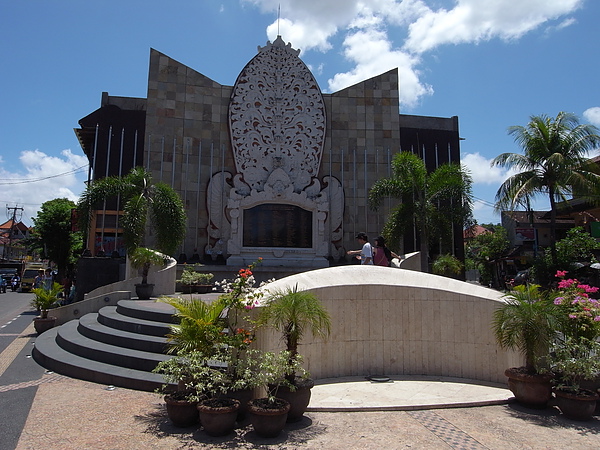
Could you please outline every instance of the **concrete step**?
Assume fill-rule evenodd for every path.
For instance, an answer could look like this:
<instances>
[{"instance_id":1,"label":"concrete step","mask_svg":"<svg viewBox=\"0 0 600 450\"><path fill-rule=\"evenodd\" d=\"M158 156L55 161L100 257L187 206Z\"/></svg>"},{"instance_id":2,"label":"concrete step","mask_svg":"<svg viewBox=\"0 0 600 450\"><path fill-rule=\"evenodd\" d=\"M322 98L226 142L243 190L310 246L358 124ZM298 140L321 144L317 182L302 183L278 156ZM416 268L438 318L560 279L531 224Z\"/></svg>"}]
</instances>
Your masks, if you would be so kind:
<instances>
[{"instance_id":1,"label":"concrete step","mask_svg":"<svg viewBox=\"0 0 600 450\"><path fill-rule=\"evenodd\" d=\"M118 346L91 339L79 333L77 320L73 320L57 328L56 343L66 351L85 358L117 366L151 372L159 362L170 358L160 353L155 353L132 349L124 346Z\"/></svg>"},{"instance_id":2,"label":"concrete step","mask_svg":"<svg viewBox=\"0 0 600 450\"><path fill-rule=\"evenodd\" d=\"M118 312L118 306L106 306L98 311L98 322L111 328L123 331L146 335L163 337L170 333L171 329L169 323L152 321L124 315Z\"/></svg>"},{"instance_id":3,"label":"concrete step","mask_svg":"<svg viewBox=\"0 0 600 450\"><path fill-rule=\"evenodd\" d=\"M117 312L122 315L143 320L158 322L169 324L176 323L179 322L175 316L174 318L175 308L165 303L152 300L122 300L118 302L117 308Z\"/></svg>"},{"instance_id":4,"label":"concrete step","mask_svg":"<svg viewBox=\"0 0 600 450\"><path fill-rule=\"evenodd\" d=\"M168 348L167 339L164 337L145 335L111 328L98 322L98 313L90 313L80 318L78 326L79 333L91 339L113 345L138 350L157 353L166 353Z\"/></svg>"},{"instance_id":5,"label":"concrete step","mask_svg":"<svg viewBox=\"0 0 600 450\"><path fill-rule=\"evenodd\" d=\"M152 391L164 384L163 376L151 372L159 362L171 358L166 354L167 344L166 334L171 330L173 308L168 305L149 302L122 300L116 306L106 306L97 313L90 313L77 320L73 320L46 332L37 337L33 352L34 360L44 367L61 374L94 382L134 389Z\"/></svg>"},{"instance_id":6,"label":"concrete step","mask_svg":"<svg viewBox=\"0 0 600 450\"><path fill-rule=\"evenodd\" d=\"M67 376L101 384L117 386L132 389L147 391L153 391L164 384L164 378L160 375L145 371L132 369L96 361L68 352L59 346L56 339L60 327L47 331L37 337L32 355L37 363L48 369Z\"/></svg>"}]
</instances>

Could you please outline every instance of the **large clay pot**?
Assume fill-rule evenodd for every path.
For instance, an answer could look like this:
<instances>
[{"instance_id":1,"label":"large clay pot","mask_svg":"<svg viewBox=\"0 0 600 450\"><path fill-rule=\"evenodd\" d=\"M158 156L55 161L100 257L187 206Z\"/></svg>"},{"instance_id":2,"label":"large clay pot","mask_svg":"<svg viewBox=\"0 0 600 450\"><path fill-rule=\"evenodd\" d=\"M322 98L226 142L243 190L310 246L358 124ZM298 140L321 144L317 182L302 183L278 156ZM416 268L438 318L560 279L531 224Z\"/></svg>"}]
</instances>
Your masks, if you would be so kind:
<instances>
[{"instance_id":1,"label":"large clay pot","mask_svg":"<svg viewBox=\"0 0 600 450\"><path fill-rule=\"evenodd\" d=\"M197 407L198 402L192 402L185 400L180 400L173 398L167 394L164 398L166 405L168 416L173 424L178 427L189 427L198 423L198 416L199 418Z\"/></svg>"},{"instance_id":2,"label":"large clay pot","mask_svg":"<svg viewBox=\"0 0 600 450\"><path fill-rule=\"evenodd\" d=\"M197 406L201 424L205 432L211 436L223 436L229 434L234 429L240 403L238 400L229 398L213 398L200 402Z\"/></svg>"},{"instance_id":3,"label":"large clay pot","mask_svg":"<svg viewBox=\"0 0 600 450\"><path fill-rule=\"evenodd\" d=\"M285 400L278 398L274 399L273 405L268 406L269 402L267 398L258 398L250 401L248 405L248 412L252 426L257 434L262 437L277 437L281 432L285 426L288 413L290 409L290 404Z\"/></svg>"},{"instance_id":4,"label":"large clay pot","mask_svg":"<svg viewBox=\"0 0 600 450\"><path fill-rule=\"evenodd\" d=\"M148 284L135 284L136 292L138 299L143 300L149 300L153 294L154 284L146 283Z\"/></svg>"},{"instance_id":5,"label":"large clay pot","mask_svg":"<svg viewBox=\"0 0 600 450\"><path fill-rule=\"evenodd\" d=\"M509 388L513 393L517 402L525 406L533 408L545 408L552 396L552 392L551 381L553 377L551 374L532 374L526 373L520 368L510 368L505 371L505 374L508 378L508 382Z\"/></svg>"},{"instance_id":6,"label":"large clay pot","mask_svg":"<svg viewBox=\"0 0 600 450\"><path fill-rule=\"evenodd\" d=\"M295 382L296 388L293 392L290 388L283 386L278 387L276 391L276 396L290 402L290 409L288 413L287 422L289 423L296 422L301 420L310 402L311 394L311 390L314 386L314 381L311 379L301 380L299 379Z\"/></svg>"},{"instance_id":7,"label":"large clay pot","mask_svg":"<svg viewBox=\"0 0 600 450\"><path fill-rule=\"evenodd\" d=\"M238 412L237 420L239 421L243 420L246 416L248 409L248 402L254 398L254 393L253 389L240 389L236 390L229 390L224 394L219 396L222 397L232 398L240 401L240 406Z\"/></svg>"},{"instance_id":8,"label":"large clay pot","mask_svg":"<svg viewBox=\"0 0 600 450\"><path fill-rule=\"evenodd\" d=\"M35 329L38 335L54 327L58 317L49 316L45 318L37 317L33 319Z\"/></svg>"},{"instance_id":9,"label":"large clay pot","mask_svg":"<svg viewBox=\"0 0 600 450\"><path fill-rule=\"evenodd\" d=\"M594 414L598 398L598 394L590 390L580 389L576 393L562 390L557 388L555 391L557 405L563 414L568 418L582 421L591 419Z\"/></svg>"}]
</instances>

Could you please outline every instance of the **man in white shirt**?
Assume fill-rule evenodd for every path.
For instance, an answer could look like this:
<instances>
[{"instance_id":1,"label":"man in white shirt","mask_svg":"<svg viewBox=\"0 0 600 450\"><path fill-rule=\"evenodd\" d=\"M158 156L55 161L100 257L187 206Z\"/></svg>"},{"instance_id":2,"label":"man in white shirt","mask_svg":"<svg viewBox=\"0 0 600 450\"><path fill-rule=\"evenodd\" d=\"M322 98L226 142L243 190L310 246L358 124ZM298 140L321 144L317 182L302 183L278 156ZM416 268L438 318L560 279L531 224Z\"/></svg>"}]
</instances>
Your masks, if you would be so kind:
<instances>
[{"instance_id":1,"label":"man in white shirt","mask_svg":"<svg viewBox=\"0 0 600 450\"><path fill-rule=\"evenodd\" d=\"M373 265L373 250L371 245L368 240L367 234L362 232L357 234L356 238L362 246L362 250L354 250L346 252L349 255L357 255L356 257L361 260L361 265Z\"/></svg>"}]
</instances>

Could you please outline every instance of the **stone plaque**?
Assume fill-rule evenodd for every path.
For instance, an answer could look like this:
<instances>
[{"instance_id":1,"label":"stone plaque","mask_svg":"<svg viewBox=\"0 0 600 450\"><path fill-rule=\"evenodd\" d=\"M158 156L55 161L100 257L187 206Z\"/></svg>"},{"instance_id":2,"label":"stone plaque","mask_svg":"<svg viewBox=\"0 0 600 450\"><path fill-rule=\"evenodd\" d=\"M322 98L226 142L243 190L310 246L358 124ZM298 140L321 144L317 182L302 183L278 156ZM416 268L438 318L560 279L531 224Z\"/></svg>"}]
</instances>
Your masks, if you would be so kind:
<instances>
[{"instance_id":1,"label":"stone plaque","mask_svg":"<svg viewBox=\"0 0 600 450\"><path fill-rule=\"evenodd\" d=\"M272 247L295 248L312 248L312 212L294 205L278 204L263 204L244 210L243 215L243 247Z\"/></svg>"}]
</instances>

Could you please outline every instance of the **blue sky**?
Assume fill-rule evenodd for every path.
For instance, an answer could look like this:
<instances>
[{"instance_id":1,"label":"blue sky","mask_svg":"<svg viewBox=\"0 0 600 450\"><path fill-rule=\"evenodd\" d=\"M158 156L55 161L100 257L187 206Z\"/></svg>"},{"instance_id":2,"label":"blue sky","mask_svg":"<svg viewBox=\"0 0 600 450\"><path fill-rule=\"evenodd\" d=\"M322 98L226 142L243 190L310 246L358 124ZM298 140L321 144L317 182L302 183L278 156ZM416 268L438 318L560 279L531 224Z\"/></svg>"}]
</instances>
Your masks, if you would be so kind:
<instances>
[{"instance_id":1,"label":"blue sky","mask_svg":"<svg viewBox=\"0 0 600 450\"><path fill-rule=\"evenodd\" d=\"M76 200L83 189L87 163L73 131L79 119L98 108L103 90L117 96L146 97L149 49L156 49L223 84L233 85L239 72L256 53L256 49L279 34L301 52L300 57L310 67L324 92L333 92L396 67L400 70L401 113L460 118L462 160L474 177L475 217L479 223L500 222L492 206L497 188L509 174L488 164L499 153L520 151L506 131L510 125L525 125L531 115L573 112L584 122L600 125L599 72L600 2L589 0L329 0L179 0L169 2L130 0L91 2L56 0L17 1L0 0L0 191L0 205L24 207L23 221L30 225L41 203L59 196ZM537 208L547 208L547 203L541 198ZM282 9L277 22L278 4Z\"/></svg>"}]
</instances>

